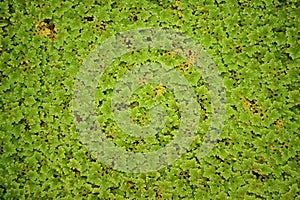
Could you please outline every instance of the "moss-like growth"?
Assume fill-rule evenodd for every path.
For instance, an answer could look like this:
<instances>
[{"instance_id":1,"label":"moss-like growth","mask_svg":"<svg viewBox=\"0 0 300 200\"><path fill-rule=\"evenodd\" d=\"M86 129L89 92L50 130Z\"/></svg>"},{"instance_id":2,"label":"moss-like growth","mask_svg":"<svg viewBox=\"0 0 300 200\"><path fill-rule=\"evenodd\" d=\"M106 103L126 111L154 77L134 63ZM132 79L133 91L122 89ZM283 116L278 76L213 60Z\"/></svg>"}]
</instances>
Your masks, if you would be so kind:
<instances>
[{"instance_id":1,"label":"moss-like growth","mask_svg":"<svg viewBox=\"0 0 300 200\"><path fill-rule=\"evenodd\" d=\"M299 199L299 155L300 105L299 0L230 1L213 0L197 1L160 0L136 1L112 1L108 0L62 1L57 0L39 1L5 0L0 2L0 30L1 34L0 61L0 199L219 199ZM110 97L116 81L132 67L152 61L171 66L186 77L194 88L201 111L200 123L197 136L185 155L171 165L155 172L136 174L119 172L107 167L96 160L79 138L75 126L75 120L80 121L86 116L72 116L72 87L79 67L90 51L107 38L120 32L141 27L161 27L173 29L189 36L203 45L221 73L226 89L227 101L225 125L216 145L208 155L200 160L198 156L202 141L207 131L212 110L206 82L193 67L194 63L175 56L174 52L165 52L161 50L135 52L124 55L113 63L102 77L95 98L95 106L99 115L98 122L105 130L106 136L117 145L129 151L152 151L160 148L172 140L179 125L180 109L174 95L163 85L151 85L137 90L131 99L131 116L137 124L146 125L149 119L149 106L162 102L166 109L168 116L166 126L154 137L139 139L127 135L120 130L113 120L110 110Z\"/></svg>"}]
</instances>

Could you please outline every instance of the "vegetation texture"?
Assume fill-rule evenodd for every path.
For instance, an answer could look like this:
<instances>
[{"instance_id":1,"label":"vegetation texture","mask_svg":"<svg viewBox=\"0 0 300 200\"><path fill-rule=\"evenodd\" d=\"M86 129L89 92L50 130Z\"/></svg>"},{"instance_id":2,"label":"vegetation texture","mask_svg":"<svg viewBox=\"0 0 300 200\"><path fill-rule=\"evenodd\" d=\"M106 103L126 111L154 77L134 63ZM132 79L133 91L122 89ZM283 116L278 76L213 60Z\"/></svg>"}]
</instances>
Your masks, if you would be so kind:
<instances>
[{"instance_id":1,"label":"vegetation texture","mask_svg":"<svg viewBox=\"0 0 300 200\"><path fill-rule=\"evenodd\" d=\"M53 0L43 1L5 0L0 2L0 29L1 35L0 64L0 199L287 199L300 199L300 168L299 161L300 137L300 93L300 57L299 46L300 6L298 0L252 0L230 1L212 0L198 1L150 0L146 1L74 0L67 1ZM113 89L118 80L128 69L151 62L161 63L173 67L184 75L194 88L201 108L201 118L197 137L187 152L171 165L155 172L131 174L117 171L107 167L95 159L81 142L75 127L75 120L80 121L80 116L72 116L72 89L75 77L82 62L95 47L107 38L123 31L146 27L163 27L172 29L191 37L202 45L213 60L220 72L226 88L226 117L224 127L217 143L211 152L204 158L198 158L201 143L207 131L211 114L211 100L204 80L191 63L162 50L138 51L123 55L110 66L101 78L95 99L95 107L99 115L99 122L109 139L127 151L145 152L159 149L171 141L179 126L180 110L172 92L162 84L152 84L139 88L131 97L130 115L137 124L146 125L150 121L149 108L158 103L165 107L167 115L165 127L154 137L143 139L132 137L121 131L115 123L109 106Z\"/></svg>"}]
</instances>

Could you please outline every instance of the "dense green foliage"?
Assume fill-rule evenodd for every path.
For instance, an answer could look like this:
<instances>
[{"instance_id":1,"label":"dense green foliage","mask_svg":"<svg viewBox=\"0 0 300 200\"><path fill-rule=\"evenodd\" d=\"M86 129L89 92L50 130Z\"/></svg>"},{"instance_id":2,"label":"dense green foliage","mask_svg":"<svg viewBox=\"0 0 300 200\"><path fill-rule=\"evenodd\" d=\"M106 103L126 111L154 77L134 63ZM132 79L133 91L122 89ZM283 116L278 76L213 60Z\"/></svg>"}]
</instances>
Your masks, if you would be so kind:
<instances>
[{"instance_id":1,"label":"dense green foliage","mask_svg":"<svg viewBox=\"0 0 300 200\"><path fill-rule=\"evenodd\" d=\"M0 3L1 16L0 21L1 40L0 75L0 199L180 199L299 199L300 169L299 161L300 137L300 97L299 93L300 83L299 20L300 6L298 0L286 0L200 1L149 0L145 1L76 0L70 1L50 0L46 1L6 0ZM178 128L178 106L171 92L160 85L149 85L136 91L131 100L131 117L139 124L147 124L150 118L147 108L158 102L165 106L168 114L167 125L156 137L141 140L128 136L117 129L110 112L110 97L117 80L126 70L150 61L170 64L188 78L196 93L202 110L198 136L187 153L171 165L156 172L134 174L119 172L109 168L97 161L80 141L74 123L75 118L72 114L72 90L74 79L82 62L92 49L107 38L119 32L141 27L164 27L173 29L193 38L206 48L207 52L214 61L223 78L227 97L227 112L225 124L218 142L208 156L200 159L198 155L202 140L207 131L211 111L210 100L204 80L191 64L160 50L134 52L123 56L112 64L100 81L96 99L99 122L105 129L107 136L118 145L130 151L151 151L161 147L170 141Z\"/></svg>"}]
</instances>

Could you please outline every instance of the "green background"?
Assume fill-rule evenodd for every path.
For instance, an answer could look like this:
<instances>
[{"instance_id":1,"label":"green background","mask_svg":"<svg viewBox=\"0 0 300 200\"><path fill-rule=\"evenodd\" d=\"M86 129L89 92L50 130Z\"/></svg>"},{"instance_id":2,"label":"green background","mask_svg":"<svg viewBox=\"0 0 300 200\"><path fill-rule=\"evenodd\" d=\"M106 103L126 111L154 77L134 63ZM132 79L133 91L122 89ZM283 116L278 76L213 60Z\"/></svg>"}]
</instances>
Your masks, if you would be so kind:
<instances>
[{"instance_id":1,"label":"green background","mask_svg":"<svg viewBox=\"0 0 300 200\"><path fill-rule=\"evenodd\" d=\"M299 177L300 173L299 158L300 107L299 82L300 69L299 34L299 1L273 1L269 0L221 1L96 1L92 0L80 1L35 1L0 1L1 12L0 21L1 40L0 97L0 199L204 199L299 199ZM143 145L139 148L141 142L129 137L117 130L109 111L108 101L115 82L118 78L111 75L117 72L122 75L122 69L133 67L145 62L145 58L171 63L190 80L198 96L199 103L203 109L199 134L187 153L171 165L158 171L140 174L133 174L115 171L103 165L92 156L81 142L76 131L72 109L72 86L79 67L90 51L107 38L119 32L142 27L165 27L181 32L199 42L214 61L223 79L227 97L227 113L223 130L215 147L206 158L200 159L198 153L209 123L210 109L210 102L205 85L200 76L193 76L193 67L178 58L168 57L167 52L137 52L131 55L125 55L113 64L109 74L101 80L97 99L100 124L105 125L107 133L115 143L129 150L153 150L162 146L172 139L172 134L167 134L178 126L176 111L176 102L167 88L162 95L157 95L154 85L137 92L132 101L146 102L151 100L169 102L175 109L169 111L170 116L174 116L167 125L169 129L158 134L157 140L148 141L149 145ZM147 111L142 107L133 106L131 114L138 124L146 124L149 117ZM150 91L150 95L137 98L146 91Z\"/></svg>"}]
</instances>

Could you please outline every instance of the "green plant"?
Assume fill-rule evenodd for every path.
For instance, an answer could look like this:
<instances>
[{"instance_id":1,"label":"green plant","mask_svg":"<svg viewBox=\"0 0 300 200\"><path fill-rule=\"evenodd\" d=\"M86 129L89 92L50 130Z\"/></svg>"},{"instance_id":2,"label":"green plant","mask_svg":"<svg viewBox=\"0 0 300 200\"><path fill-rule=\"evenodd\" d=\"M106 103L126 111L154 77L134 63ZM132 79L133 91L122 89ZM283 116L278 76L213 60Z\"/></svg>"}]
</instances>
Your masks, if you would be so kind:
<instances>
[{"instance_id":1,"label":"green plant","mask_svg":"<svg viewBox=\"0 0 300 200\"><path fill-rule=\"evenodd\" d=\"M0 97L0 199L177 199L181 198L190 199L299 199L299 136L300 112L299 77L300 73L299 34L299 2L295 0L281 1L181 1L166 0L154 1L60 1L56 0L44 1L7 1L0 2L1 13L0 24L1 38ZM125 149L133 151L151 151L160 148L171 140L179 124L180 110L172 92L160 85L148 85L136 91L131 99L131 117L138 123L147 125L149 118L148 107L160 101L168 112L167 125L156 137L151 137L144 140L134 138L119 130L112 118L110 110L110 97L116 82L126 71L136 66L152 61L172 66L186 77L194 88L199 104L202 108L198 135L186 154L171 165L158 171L144 174L134 174L119 172L109 168L97 161L80 140L76 131L74 120L81 120L82 115L74 117L71 112L72 102L72 90L74 79L82 62L92 49L107 38L119 32L141 27L161 27L170 28L188 35L203 45L216 64L223 78L227 97L227 114L224 128L216 146L203 160L198 157L200 147L208 128L211 112L210 97L201 74L194 69L192 64L181 58L163 50L142 51L124 55L113 63L100 81L95 99L100 125L104 127L108 138Z\"/></svg>"}]
</instances>

